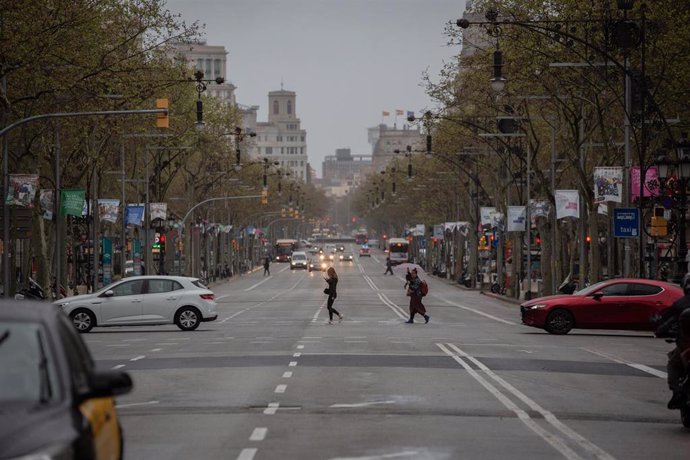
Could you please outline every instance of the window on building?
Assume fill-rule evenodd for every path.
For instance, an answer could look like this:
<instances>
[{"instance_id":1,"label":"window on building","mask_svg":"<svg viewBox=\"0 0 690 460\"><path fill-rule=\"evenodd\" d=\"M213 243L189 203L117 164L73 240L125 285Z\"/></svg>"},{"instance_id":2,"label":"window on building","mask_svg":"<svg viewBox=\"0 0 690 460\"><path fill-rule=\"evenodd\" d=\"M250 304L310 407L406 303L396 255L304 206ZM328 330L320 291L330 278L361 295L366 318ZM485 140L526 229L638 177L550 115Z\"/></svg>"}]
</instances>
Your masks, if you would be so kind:
<instances>
[{"instance_id":1,"label":"window on building","mask_svg":"<svg viewBox=\"0 0 690 460\"><path fill-rule=\"evenodd\" d=\"M300 147L300 154L304 154L304 147Z\"/></svg>"},{"instance_id":2,"label":"window on building","mask_svg":"<svg viewBox=\"0 0 690 460\"><path fill-rule=\"evenodd\" d=\"M214 62L214 78L222 77L221 76L221 60L219 59L215 59Z\"/></svg>"},{"instance_id":3,"label":"window on building","mask_svg":"<svg viewBox=\"0 0 690 460\"><path fill-rule=\"evenodd\" d=\"M304 142L305 140L305 136L301 136L301 142Z\"/></svg>"},{"instance_id":4,"label":"window on building","mask_svg":"<svg viewBox=\"0 0 690 460\"><path fill-rule=\"evenodd\" d=\"M196 69L203 72L204 68L204 59L198 58L196 64Z\"/></svg>"},{"instance_id":5,"label":"window on building","mask_svg":"<svg viewBox=\"0 0 690 460\"><path fill-rule=\"evenodd\" d=\"M204 71L205 75L207 78L211 76L212 74L212 59L206 59L205 62L205 69Z\"/></svg>"},{"instance_id":6,"label":"window on building","mask_svg":"<svg viewBox=\"0 0 690 460\"><path fill-rule=\"evenodd\" d=\"M278 142L282 142L283 141L283 137L281 136L277 136L276 139Z\"/></svg>"},{"instance_id":7,"label":"window on building","mask_svg":"<svg viewBox=\"0 0 690 460\"><path fill-rule=\"evenodd\" d=\"M292 114L292 101L288 100L287 103L287 112L288 114Z\"/></svg>"},{"instance_id":8,"label":"window on building","mask_svg":"<svg viewBox=\"0 0 690 460\"><path fill-rule=\"evenodd\" d=\"M304 161L300 161L300 166L304 167L302 166L304 166Z\"/></svg>"},{"instance_id":9,"label":"window on building","mask_svg":"<svg viewBox=\"0 0 690 460\"><path fill-rule=\"evenodd\" d=\"M272 147L266 147L265 149L265 153L267 154L271 154L273 153L272 151Z\"/></svg>"},{"instance_id":10,"label":"window on building","mask_svg":"<svg viewBox=\"0 0 690 460\"><path fill-rule=\"evenodd\" d=\"M284 154L284 147L281 147L281 154Z\"/></svg>"},{"instance_id":11,"label":"window on building","mask_svg":"<svg viewBox=\"0 0 690 460\"><path fill-rule=\"evenodd\" d=\"M274 100L273 103L273 113L274 115L279 114L279 104L277 100Z\"/></svg>"}]
</instances>

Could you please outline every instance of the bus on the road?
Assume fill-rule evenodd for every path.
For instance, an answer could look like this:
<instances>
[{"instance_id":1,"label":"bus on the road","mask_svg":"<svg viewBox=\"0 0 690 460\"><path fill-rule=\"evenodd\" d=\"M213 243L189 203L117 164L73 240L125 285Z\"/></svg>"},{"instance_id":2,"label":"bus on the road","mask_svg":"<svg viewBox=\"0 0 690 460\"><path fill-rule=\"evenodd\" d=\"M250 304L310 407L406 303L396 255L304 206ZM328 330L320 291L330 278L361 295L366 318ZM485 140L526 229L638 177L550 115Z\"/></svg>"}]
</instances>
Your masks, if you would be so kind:
<instances>
[{"instance_id":1,"label":"bus on the road","mask_svg":"<svg viewBox=\"0 0 690 460\"><path fill-rule=\"evenodd\" d=\"M292 252L296 250L298 243L296 239L277 239L275 246L275 260L278 262L290 262Z\"/></svg>"},{"instance_id":2,"label":"bus on the road","mask_svg":"<svg viewBox=\"0 0 690 460\"><path fill-rule=\"evenodd\" d=\"M409 261L409 243L406 239L402 238L390 238L387 244L388 254L393 265L404 263Z\"/></svg>"}]
</instances>

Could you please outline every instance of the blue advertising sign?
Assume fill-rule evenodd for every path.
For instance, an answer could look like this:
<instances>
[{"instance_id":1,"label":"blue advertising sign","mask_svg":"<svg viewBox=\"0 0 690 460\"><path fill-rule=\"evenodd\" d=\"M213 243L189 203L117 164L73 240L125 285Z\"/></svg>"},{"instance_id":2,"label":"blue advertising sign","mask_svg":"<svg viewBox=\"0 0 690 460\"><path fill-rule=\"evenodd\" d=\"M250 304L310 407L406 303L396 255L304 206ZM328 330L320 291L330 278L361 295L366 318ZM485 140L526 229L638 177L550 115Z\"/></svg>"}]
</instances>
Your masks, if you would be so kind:
<instances>
[{"instance_id":1,"label":"blue advertising sign","mask_svg":"<svg viewBox=\"0 0 690 460\"><path fill-rule=\"evenodd\" d=\"M616 208L613 210L614 237L623 238L639 238L640 226L639 208Z\"/></svg>"}]
</instances>

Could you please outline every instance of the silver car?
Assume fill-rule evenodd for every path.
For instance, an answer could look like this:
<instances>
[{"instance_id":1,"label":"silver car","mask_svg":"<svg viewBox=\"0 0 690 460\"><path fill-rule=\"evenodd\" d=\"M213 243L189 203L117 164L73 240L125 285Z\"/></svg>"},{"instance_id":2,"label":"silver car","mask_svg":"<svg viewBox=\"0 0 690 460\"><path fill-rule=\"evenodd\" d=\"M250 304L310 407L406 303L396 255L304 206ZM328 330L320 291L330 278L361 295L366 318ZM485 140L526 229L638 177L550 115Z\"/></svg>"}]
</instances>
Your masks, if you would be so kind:
<instances>
[{"instance_id":1,"label":"silver car","mask_svg":"<svg viewBox=\"0 0 690 460\"><path fill-rule=\"evenodd\" d=\"M174 324L184 331L195 330L201 322L215 320L218 316L214 293L201 283L197 278L177 276L136 276L126 278L103 288L95 293L63 298L53 303L62 308L78 331L83 333L88 332L95 326L118 326Z\"/></svg>"}]
</instances>

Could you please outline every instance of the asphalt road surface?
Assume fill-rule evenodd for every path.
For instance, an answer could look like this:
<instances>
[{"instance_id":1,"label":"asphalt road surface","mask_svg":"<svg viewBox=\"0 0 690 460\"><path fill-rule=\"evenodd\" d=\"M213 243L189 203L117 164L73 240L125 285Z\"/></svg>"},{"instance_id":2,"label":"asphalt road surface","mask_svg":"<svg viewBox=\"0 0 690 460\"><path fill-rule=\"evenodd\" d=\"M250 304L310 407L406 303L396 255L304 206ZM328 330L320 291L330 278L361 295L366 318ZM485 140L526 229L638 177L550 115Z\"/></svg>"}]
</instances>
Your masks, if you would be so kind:
<instances>
[{"instance_id":1,"label":"asphalt road surface","mask_svg":"<svg viewBox=\"0 0 690 460\"><path fill-rule=\"evenodd\" d=\"M384 276L384 254L374 250L371 257L334 265L340 277L335 307L345 316L344 322L328 325L322 272L291 271L287 264L271 264L271 277L262 277L263 270L212 286L219 305L219 319L192 332L182 332L173 326L98 328L85 336L100 367L128 370L136 383L133 392L117 400L125 436L125 459L360 459L686 459L690 458L690 432L681 427L678 412L666 410L665 355L671 346L646 334L615 331L575 331L566 336L554 336L520 324L519 307L427 276L431 292L425 299L431 323L405 324L408 300L404 292L402 274Z\"/></svg>"}]
</instances>

